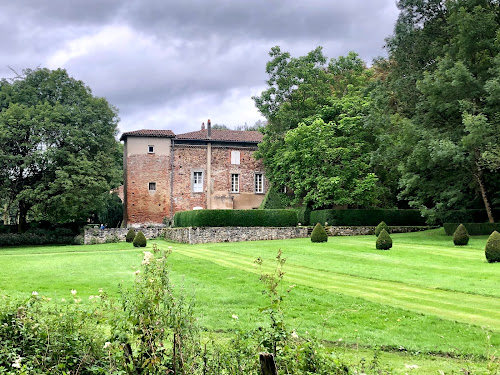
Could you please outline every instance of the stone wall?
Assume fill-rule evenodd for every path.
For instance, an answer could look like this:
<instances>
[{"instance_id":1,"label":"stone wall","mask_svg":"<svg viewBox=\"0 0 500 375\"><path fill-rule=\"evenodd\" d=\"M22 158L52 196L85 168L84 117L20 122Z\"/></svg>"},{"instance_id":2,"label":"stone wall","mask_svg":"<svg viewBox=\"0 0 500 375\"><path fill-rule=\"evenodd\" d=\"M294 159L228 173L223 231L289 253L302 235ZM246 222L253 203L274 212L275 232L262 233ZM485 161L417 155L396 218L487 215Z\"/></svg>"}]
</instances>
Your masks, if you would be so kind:
<instances>
[{"instance_id":1,"label":"stone wall","mask_svg":"<svg viewBox=\"0 0 500 375\"><path fill-rule=\"evenodd\" d=\"M376 227L370 226L333 226L329 228L329 236L344 236L367 235L374 235ZM427 230L433 227L423 227L419 226L411 227L406 226L402 227L396 227L390 226L390 233L406 233Z\"/></svg>"},{"instance_id":2,"label":"stone wall","mask_svg":"<svg viewBox=\"0 0 500 375\"><path fill-rule=\"evenodd\" d=\"M308 238L307 227L222 227L189 227L187 228L164 228L163 233L165 239L177 242L190 244L209 243L232 242L263 240L272 240L298 238Z\"/></svg>"},{"instance_id":3,"label":"stone wall","mask_svg":"<svg viewBox=\"0 0 500 375\"><path fill-rule=\"evenodd\" d=\"M126 234L127 234L130 228L106 228L102 230L97 227L87 227L84 231L84 245L111 242L125 241ZM150 227L134 228L135 232L142 231L147 239L156 238L162 236L162 231L164 228L164 226L156 226L154 227Z\"/></svg>"}]
</instances>

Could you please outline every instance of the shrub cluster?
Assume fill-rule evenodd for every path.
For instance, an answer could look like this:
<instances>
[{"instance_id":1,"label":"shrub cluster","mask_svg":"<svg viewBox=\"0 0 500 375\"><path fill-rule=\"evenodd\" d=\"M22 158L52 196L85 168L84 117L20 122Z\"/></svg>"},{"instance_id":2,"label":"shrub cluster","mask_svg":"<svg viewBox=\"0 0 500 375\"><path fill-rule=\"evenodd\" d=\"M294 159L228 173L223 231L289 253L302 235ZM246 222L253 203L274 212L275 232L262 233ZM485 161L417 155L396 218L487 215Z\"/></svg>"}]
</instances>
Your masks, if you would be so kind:
<instances>
[{"instance_id":1,"label":"shrub cluster","mask_svg":"<svg viewBox=\"0 0 500 375\"><path fill-rule=\"evenodd\" d=\"M469 235L475 236L476 235L490 235L494 231L500 231L500 223L467 223L467 222L463 224L467 231ZM443 226L446 234L450 236L454 234L460 224L458 223L444 223Z\"/></svg>"},{"instance_id":2,"label":"shrub cluster","mask_svg":"<svg viewBox=\"0 0 500 375\"><path fill-rule=\"evenodd\" d=\"M310 221L323 223L327 221L330 225L339 226L377 226L382 220L390 226L425 226L426 223L419 210L411 209L347 209L343 210L337 209L330 209L326 210L311 211Z\"/></svg>"},{"instance_id":3,"label":"shrub cluster","mask_svg":"<svg viewBox=\"0 0 500 375\"><path fill-rule=\"evenodd\" d=\"M139 231L135 236L133 240L133 246L136 247L146 247L147 241L142 231Z\"/></svg>"},{"instance_id":4,"label":"shrub cluster","mask_svg":"<svg viewBox=\"0 0 500 375\"><path fill-rule=\"evenodd\" d=\"M0 233L0 246L36 245L55 244L75 244L75 238L76 234L71 229L67 228L43 229L38 228L34 229L31 229L23 233Z\"/></svg>"},{"instance_id":5,"label":"shrub cluster","mask_svg":"<svg viewBox=\"0 0 500 375\"><path fill-rule=\"evenodd\" d=\"M385 222L383 221L379 223L375 229L375 235L378 237L382 230L385 229L388 233L390 232L389 228Z\"/></svg>"},{"instance_id":6,"label":"shrub cluster","mask_svg":"<svg viewBox=\"0 0 500 375\"><path fill-rule=\"evenodd\" d=\"M494 231L489 237L486 244L485 249L485 254L486 258L489 263L500 262L500 233L496 231Z\"/></svg>"},{"instance_id":7,"label":"shrub cluster","mask_svg":"<svg viewBox=\"0 0 500 375\"><path fill-rule=\"evenodd\" d=\"M324 227L319 223L317 223L313 230L311 234L311 242L319 243L320 242L327 242L328 240L328 235Z\"/></svg>"},{"instance_id":8,"label":"shrub cluster","mask_svg":"<svg viewBox=\"0 0 500 375\"><path fill-rule=\"evenodd\" d=\"M453 241L456 246L464 246L468 244L469 240L469 235L467 231L467 230L463 224L460 224L455 231L453 235Z\"/></svg>"},{"instance_id":9,"label":"shrub cluster","mask_svg":"<svg viewBox=\"0 0 500 375\"><path fill-rule=\"evenodd\" d=\"M295 210L286 210L282 209L270 210L262 210L198 210L177 212L174 217L174 227L224 227L228 226L247 227L263 226L264 227L292 227L297 225L297 214Z\"/></svg>"},{"instance_id":10,"label":"shrub cluster","mask_svg":"<svg viewBox=\"0 0 500 375\"><path fill-rule=\"evenodd\" d=\"M392 240L388 232L384 229L382 229L382 230L377 238L376 243L376 249L381 250L388 250L393 247L392 246Z\"/></svg>"},{"instance_id":11,"label":"shrub cluster","mask_svg":"<svg viewBox=\"0 0 500 375\"><path fill-rule=\"evenodd\" d=\"M284 209L290 206L291 200L289 196L285 193L278 191L278 189L273 186L271 186L266 193L264 198L259 207L259 209Z\"/></svg>"}]
</instances>

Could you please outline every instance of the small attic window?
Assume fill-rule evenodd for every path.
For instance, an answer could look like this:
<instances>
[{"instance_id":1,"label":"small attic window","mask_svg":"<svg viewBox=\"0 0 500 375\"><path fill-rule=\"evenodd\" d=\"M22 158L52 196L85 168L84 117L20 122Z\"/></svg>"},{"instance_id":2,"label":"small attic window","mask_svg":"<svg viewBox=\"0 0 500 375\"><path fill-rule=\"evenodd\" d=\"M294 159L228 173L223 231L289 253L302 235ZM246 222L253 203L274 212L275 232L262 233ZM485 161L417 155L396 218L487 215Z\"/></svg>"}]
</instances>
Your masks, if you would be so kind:
<instances>
[{"instance_id":1,"label":"small attic window","mask_svg":"<svg viewBox=\"0 0 500 375\"><path fill-rule=\"evenodd\" d=\"M156 191L156 183L154 182L149 182L149 191Z\"/></svg>"},{"instance_id":2,"label":"small attic window","mask_svg":"<svg viewBox=\"0 0 500 375\"><path fill-rule=\"evenodd\" d=\"M154 153L154 145L148 145L148 153Z\"/></svg>"}]
</instances>

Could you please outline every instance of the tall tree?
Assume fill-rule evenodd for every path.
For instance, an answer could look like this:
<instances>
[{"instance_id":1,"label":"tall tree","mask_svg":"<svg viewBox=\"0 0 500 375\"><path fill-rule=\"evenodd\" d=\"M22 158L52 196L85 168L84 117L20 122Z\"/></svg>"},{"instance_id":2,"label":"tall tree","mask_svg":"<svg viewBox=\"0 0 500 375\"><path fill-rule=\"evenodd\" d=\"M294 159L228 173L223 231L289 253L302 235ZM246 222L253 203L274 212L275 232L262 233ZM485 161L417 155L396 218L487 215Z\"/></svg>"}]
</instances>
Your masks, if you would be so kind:
<instances>
[{"instance_id":1,"label":"tall tree","mask_svg":"<svg viewBox=\"0 0 500 375\"><path fill-rule=\"evenodd\" d=\"M3 79L0 84L0 180L10 202L18 205L19 228L24 229L28 217L56 222L65 222L85 219L90 212L99 209L105 199L103 195L120 182L120 170L115 162L119 159L119 144L115 138L117 131L117 111L103 98L94 97L84 83L69 76L65 70L36 69L24 71L23 75L10 81Z\"/></svg>"},{"instance_id":2,"label":"tall tree","mask_svg":"<svg viewBox=\"0 0 500 375\"><path fill-rule=\"evenodd\" d=\"M384 153L382 142L387 140L397 148L400 192L399 197L408 200L412 206L420 208L432 218L439 218L445 210L472 207L482 202L490 221L494 220L490 204L500 201L499 191L494 187L500 185L495 157L500 134L499 113L500 92L498 84L498 66L500 18L499 2L491 0L422 1L412 0L403 0L398 2L401 13L395 28L395 33L388 41L389 58L387 62L389 73L374 93L385 94L390 101L371 101L381 110L372 112L372 125L382 121L395 127L396 131L379 135L379 155Z\"/></svg>"}]
</instances>

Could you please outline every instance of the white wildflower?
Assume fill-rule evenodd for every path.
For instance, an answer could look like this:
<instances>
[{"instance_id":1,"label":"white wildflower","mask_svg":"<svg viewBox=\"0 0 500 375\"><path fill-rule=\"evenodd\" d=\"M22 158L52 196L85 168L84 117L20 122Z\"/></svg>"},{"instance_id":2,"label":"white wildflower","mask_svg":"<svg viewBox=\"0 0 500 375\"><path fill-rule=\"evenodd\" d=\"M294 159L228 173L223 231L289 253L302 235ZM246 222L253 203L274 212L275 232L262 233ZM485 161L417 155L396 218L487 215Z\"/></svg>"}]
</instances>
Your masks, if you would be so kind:
<instances>
[{"instance_id":1,"label":"white wildflower","mask_svg":"<svg viewBox=\"0 0 500 375\"><path fill-rule=\"evenodd\" d=\"M291 334L291 337L295 339L298 339L299 337L295 330L293 330Z\"/></svg>"},{"instance_id":2,"label":"white wildflower","mask_svg":"<svg viewBox=\"0 0 500 375\"><path fill-rule=\"evenodd\" d=\"M38 296L38 293L35 291L33 291L32 294L32 296Z\"/></svg>"},{"instance_id":3,"label":"white wildflower","mask_svg":"<svg viewBox=\"0 0 500 375\"><path fill-rule=\"evenodd\" d=\"M417 365L413 365L405 364L405 368L410 369L416 369L420 367Z\"/></svg>"},{"instance_id":4,"label":"white wildflower","mask_svg":"<svg viewBox=\"0 0 500 375\"><path fill-rule=\"evenodd\" d=\"M12 367L17 368L21 368L21 363L22 357L20 356L12 363Z\"/></svg>"},{"instance_id":5,"label":"white wildflower","mask_svg":"<svg viewBox=\"0 0 500 375\"><path fill-rule=\"evenodd\" d=\"M71 293L74 297L77 293L77 291L73 289L72 288Z\"/></svg>"},{"instance_id":6,"label":"white wildflower","mask_svg":"<svg viewBox=\"0 0 500 375\"><path fill-rule=\"evenodd\" d=\"M104 293L103 288L100 288L98 292L101 294Z\"/></svg>"},{"instance_id":7,"label":"white wildflower","mask_svg":"<svg viewBox=\"0 0 500 375\"><path fill-rule=\"evenodd\" d=\"M142 265L149 265L152 258L153 258L153 254L152 253L148 251L144 251L144 257L142 263Z\"/></svg>"},{"instance_id":8,"label":"white wildflower","mask_svg":"<svg viewBox=\"0 0 500 375\"><path fill-rule=\"evenodd\" d=\"M140 271L138 270L134 272L134 275L137 275L135 276L139 275Z\"/></svg>"},{"instance_id":9,"label":"white wildflower","mask_svg":"<svg viewBox=\"0 0 500 375\"><path fill-rule=\"evenodd\" d=\"M172 250L174 248L172 246L168 246L168 250Z\"/></svg>"},{"instance_id":10,"label":"white wildflower","mask_svg":"<svg viewBox=\"0 0 500 375\"><path fill-rule=\"evenodd\" d=\"M236 320L238 320L238 316L234 314L232 314L232 318Z\"/></svg>"},{"instance_id":11,"label":"white wildflower","mask_svg":"<svg viewBox=\"0 0 500 375\"><path fill-rule=\"evenodd\" d=\"M111 346L111 343L109 342L105 342L104 346L102 347L105 349L106 349Z\"/></svg>"},{"instance_id":12,"label":"white wildflower","mask_svg":"<svg viewBox=\"0 0 500 375\"><path fill-rule=\"evenodd\" d=\"M89 300L93 300L95 297L92 295L90 295L89 298Z\"/></svg>"}]
</instances>

